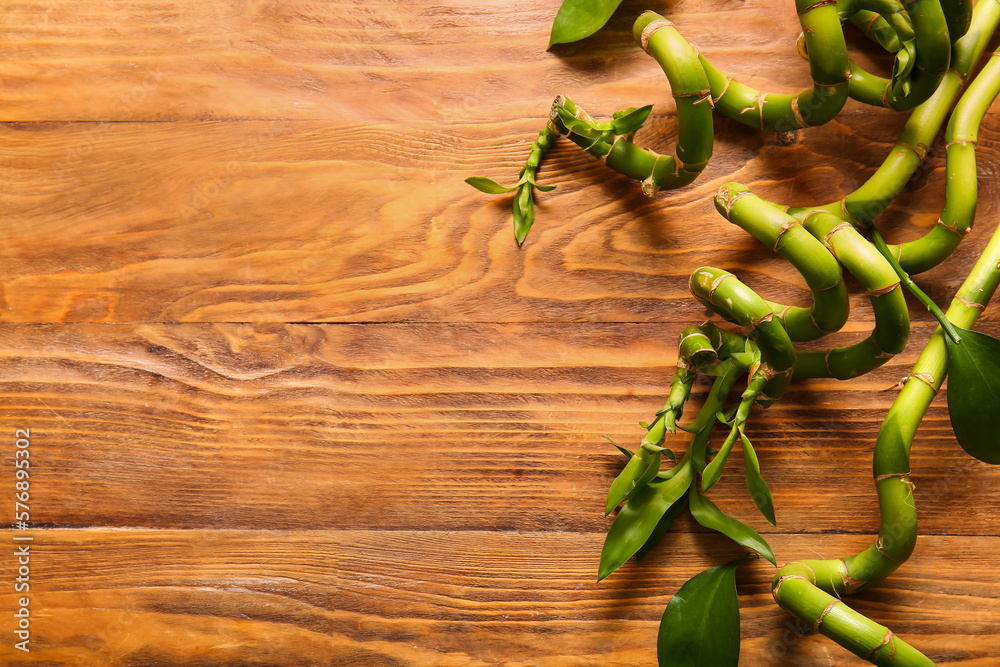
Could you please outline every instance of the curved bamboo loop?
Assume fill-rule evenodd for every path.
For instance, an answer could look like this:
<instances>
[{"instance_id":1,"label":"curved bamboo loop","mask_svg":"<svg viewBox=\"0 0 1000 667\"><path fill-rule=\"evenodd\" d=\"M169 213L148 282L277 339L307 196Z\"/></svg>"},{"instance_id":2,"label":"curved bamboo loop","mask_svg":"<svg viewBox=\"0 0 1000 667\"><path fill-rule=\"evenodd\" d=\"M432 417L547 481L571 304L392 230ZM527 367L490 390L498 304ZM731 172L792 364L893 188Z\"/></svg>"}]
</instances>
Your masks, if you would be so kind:
<instances>
[{"instance_id":1,"label":"curved bamboo loop","mask_svg":"<svg viewBox=\"0 0 1000 667\"><path fill-rule=\"evenodd\" d=\"M728 77L714 66L703 54L699 56L710 85L715 106L722 115L752 127L773 131L787 131L825 124L834 118L844 106L849 92L850 65L840 17L834 0L796 0L796 7L807 48L820 56L810 61L810 71L814 84L811 88L796 94L781 94L760 92Z\"/></svg>"}]
</instances>

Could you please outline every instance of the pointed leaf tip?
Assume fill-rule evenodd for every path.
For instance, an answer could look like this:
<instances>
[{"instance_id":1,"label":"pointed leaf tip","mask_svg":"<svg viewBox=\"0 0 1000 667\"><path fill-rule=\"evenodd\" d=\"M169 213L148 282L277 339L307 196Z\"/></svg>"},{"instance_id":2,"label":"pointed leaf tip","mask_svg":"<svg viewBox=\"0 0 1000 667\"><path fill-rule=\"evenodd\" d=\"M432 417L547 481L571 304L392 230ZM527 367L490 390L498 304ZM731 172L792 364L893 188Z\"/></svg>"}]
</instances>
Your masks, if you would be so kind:
<instances>
[{"instance_id":1,"label":"pointed leaf tip","mask_svg":"<svg viewBox=\"0 0 1000 667\"><path fill-rule=\"evenodd\" d=\"M489 194L504 194L515 191L519 186L517 185L509 187L503 186L488 178L482 177L472 177L465 179L466 183L480 191Z\"/></svg>"},{"instance_id":2,"label":"pointed leaf tip","mask_svg":"<svg viewBox=\"0 0 1000 667\"><path fill-rule=\"evenodd\" d=\"M547 51L557 44L574 42L588 37L603 27L622 0L564 0L554 20Z\"/></svg>"}]
</instances>

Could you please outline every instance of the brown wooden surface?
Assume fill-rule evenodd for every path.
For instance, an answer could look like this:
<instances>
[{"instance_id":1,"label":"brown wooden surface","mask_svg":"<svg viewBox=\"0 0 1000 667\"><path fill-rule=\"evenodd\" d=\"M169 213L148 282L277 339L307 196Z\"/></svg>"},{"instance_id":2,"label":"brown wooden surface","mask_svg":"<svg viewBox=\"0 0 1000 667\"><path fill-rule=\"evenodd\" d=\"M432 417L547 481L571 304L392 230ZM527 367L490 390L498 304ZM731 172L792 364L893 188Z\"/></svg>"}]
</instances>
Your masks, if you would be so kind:
<instances>
[{"instance_id":1,"label":"brown wooden surface","mask_svg":"<svg viewBox=\"0 0 1000 667\"><path fill-rule=\"evenodd\" d=\"M560 189L540 197L535 228L519 250L510 234L509 199L479 195L461 181L474 174L511 182L556 93L566 93L597 116L631 105L657 105L639 141L666 152L675 134L672 100L660 69L630 41L631 20L646 6L626 0L607 30L580 44L544 52L554 2L80 2L0 1L0 499L5 504L0 539L12 541L14 430L32 429L32 651L13 649L13 546L0 548L0 663L14 665L643 665L655 663L655 631L665 603L685 579L737 553L735 545L684 518L648 560L595 584L606 488L622 461L601 435L629 445L663 400L676 358L676 334L705 315L687 292L688 275L703 263L728 268L767 296L803 302L809 296L796 272L716 215L710 198L721 183L736 179L775 199L804 205L841 197L862 182L887 151L904 118L851 103L837 120L779 147L772 136L719 120L714 160L695 185L651 200L565 141L555 146L541 173ZM915 323L908 350L879 370L856 380L797 382L784 400L753 418L750 430L777 505L778 528L768 526L749 503L736 465L711 494L717 504L763 532L781 560L849 555L869 544L878 519L869 458L879 424L933 325L913 303ZM912 451L921 533L913 559L883 586L850 601L945 665L984 666L1000 663L1000 472L966 457L952 438L943 396L932 405ZM798 22L783 2L694 0L653 4L721 67L758 88L790 91L809 80L793 46ZM758 560L739 570L744 667L866 665L822 637L807 637L769 598L770 564ZM923 279L931 296L946 303L987 240L997 217L1000 115L990 115L981 134L979 225L952 260ZM925 168L881 224L893 240L911 238L935 222L943 201L943 146L933 146ZM872 314L852 282L854 313L838 344L865 336ZM851 38L858 58L884 66L859 38ZM980 328L1000 335L1000 322L990 308Z\"/></svg>"}]
</instances>

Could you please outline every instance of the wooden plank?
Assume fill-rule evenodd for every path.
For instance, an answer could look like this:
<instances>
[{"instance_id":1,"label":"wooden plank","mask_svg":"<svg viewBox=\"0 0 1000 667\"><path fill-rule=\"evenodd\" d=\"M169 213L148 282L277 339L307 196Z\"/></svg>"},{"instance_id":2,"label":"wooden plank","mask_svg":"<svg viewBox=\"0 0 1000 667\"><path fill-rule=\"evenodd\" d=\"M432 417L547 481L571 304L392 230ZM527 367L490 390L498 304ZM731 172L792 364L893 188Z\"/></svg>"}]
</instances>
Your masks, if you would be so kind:
<instances>
[{"instance_id":1,"label":"wooden plank","mask_svg":"<svg viewBox=\"0 0 1000 667\"><path fill-rule=\"evenodd\" d=\"M21 125L0 127L8 155L0 165L0 203L6 214L0 237L0 318L19 322L147 321L699 321L703 311L687 292L690 273L705 264L728 268L768 297L808 304L802 280L786 262L717 215L711 199L725 181L742 180L768 198L800 204L834 200L861 184L888 149L892 136L877 115L817 129L781 152L762 135L731 126L724 130L713 162L702 179L686 189L648 200L625 177L609 178L601 164L566 143L559 144L542 176L560 189L540 197L536 225L523 249L516 248L510 229L510 200L477 193L461 181L477 173L506 182L518 169L538 121L476 126L330 126L310 122ZM943 203L943 148L933 148L919 189L904 194L882 224L890 239L911 239L935 224ZM997 213L997 179L983 178L978 228L961 246L956 257L923 279L934 297L947 300L986 241ZM991 115L982 135L982 174L995 169L1000 119ZM671 120L660 116L650 130L669 131Z\"/></svg>"},{"instance_id":2,"label":"wooden plank","mask_svg":"<svg viewBox=\"0 0 1000 667\"><path fill-rule=\"evenodd\" d=\"M305 0L198 3L193 0L177 2L95 0L82 5L68 0L27 0L5 4L0 21L0 75L6 90L0 101L0 121L109 121L201 119L298 118L380 123L419 120L533 117L554 95L553 83L585 92L584 98L616 105L622 93L663 80L657 66L632 40L631 23L644 7L639 3L627 3L607 31L585 43L544 52L557 4L487 0L473 4L344 0L318 3ZM794 40L800 28L791 12L774 13L771 1L741 3L739 16L722 35L717 29L718 12L734 10L725 0L676 7L686 37L717 57L719 65L753 74L758 86L773 72L779 85L807 86L808 70L795 51ZM741 53L755 54L752 68Z\"/></svg>"},{"instance_id":3,"label":"wooden plank","mask_svg":"<svg viewBox=\"0 0 1000 667\"><path fill-rule=\"evenodd\" d=\"M6 432L30 427L34 446L33 487L42 499L33 519L45 525L195 528L505 530L602 531L610 524L602 512L606 488L623 463L602 434L631 447L642 432L635 423L651 417L665 399L679 326L626 324L396 325L4 325L0 363L0 420ZM748 500L738 462L712 493L718 503L768 534L789 530L816 533L835 530L871 535L877 525L877 507L869 470L874 438L895 393L888 390L906 373L930 327L920 327L910 350L878 371L849 382L815 381L793 385L788 399L753 417L747 432L755 442L778 509L779 529L768 527ZM923 534L994 535L1000 528L999 470L971 461L954 442L942 396L929 411L912 455ZM686 448L684 435L672 439L678 452Z\"/></svg>"},{"instance_id":4,"label":"wooden plank","mask_svg":"<svg viewBox=\"0 0 1000 667\"><path fill-rule=\"evenodd\" d=\"M50 530L37 534L31 553L33 644L29 655L0 642L0 659L7 664L84 664L100 667L129 664L296 665L602 665L622 667L655 663L655 639L660 615L671 594L692 574L735 555L725 537L679 533L639 567L631 564L602 583L593 581L601 534L421 531ZM998 538L921 537L914 559L879 590L851 597L850 605L884 623L944 665L986 665L998 651L996 570L988 566L1000 546ZM774 567L759 559L741 568L737 579L741 602L742 665L867 665L820 636L809 636L770 599L769 586ZM865 541L855 536L774 536L777 552L801 557L863 548ZM14 594L3 592L0 602L6 610L14 607ZM955 629L949 635L940 634L941 626Z\"/></svg>"}]
</instances>

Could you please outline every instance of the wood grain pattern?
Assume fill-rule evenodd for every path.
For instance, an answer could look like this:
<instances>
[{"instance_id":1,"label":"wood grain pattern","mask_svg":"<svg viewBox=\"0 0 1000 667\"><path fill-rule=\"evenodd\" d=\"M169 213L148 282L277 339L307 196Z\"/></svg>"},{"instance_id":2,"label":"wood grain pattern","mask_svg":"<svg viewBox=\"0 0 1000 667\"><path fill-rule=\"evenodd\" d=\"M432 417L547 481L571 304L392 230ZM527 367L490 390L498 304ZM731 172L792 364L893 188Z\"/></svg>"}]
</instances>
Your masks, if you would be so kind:
<instances>
[{"instance_id":1,"label":"wood grain pattern","mask_svg":"<svg viewBox=\"0 0 1000 667\"><path fill-rule=\"evenodd\" d=\"M601 435L629 445L662 402L674 368L677 333L706 316L687 291L689 273L705 263L726 268L766 296L804 303L809 295L795 271L717 215L711 200L718 186L735 179L776 200L800 205L834 200L861 184L888 151L904 117L850 103L838 120L784 141L719 119L714 160L695 184L652 200L565 141L557 144L541 169L542 180L559 188L540 197L536 225L522 249L512 241L509 199L485 197L462 183L471 174L512 181L556 93L566 93L597 116L645 102L657 105L639 140L667 152L676 136L674 107L659 67L631 42L631 21L647 5L626 0L606 30L584 42L543 51L558 2L155 1L0 0L0 504L13 493L14 429L32 430L32 652L17 651L9 639L16 562L0 553L0 663L103 666L653 665L656 629L665 604L685 579L735 554L733 544L684 518L650 559L595 584L606 488L623 461ZM718 505L764 532L781 560L847 554L869 544L878 521L869 460L880 421L933 326L914 301L910 347L883 368L856 380L797 382L782 402L753 416L750 431L775 498L779 527L767 526L749 501L736 462L711 493ZM1000 593L995 554L1000 548L1000 471L965 457L951 434L944 397L939 395L918 433L912 463L922 532L914 558L883 586L849 602L949 666L994 666L1000 654ZM789 91L808 84L808 70L792 47L799 23L785 5L771 0L679 0L657 6L720 67L757 88ZM811 667L865 664L822 637L807 637L769 598L770 565L758 560L739 572L744 666ZM945 304L984 245L998 217L1000 115L993 109L980 134L978 226L949 263L921 278L932 297ZM938 141L914 181L880 222L890 240L911 239L934 224L943 204L944 148ZM872 328L872 312L852 280L852 320L833 343L859 340ZM888 63L854 35L851 52L876 69ZM1000 321L990 307L978 328L1000 336ZM2 514L0 539L12 545L13 514Z\"/></svg>"},{"instance_id":2,"label":"wood grain pattern","mask_svg":"<svg viewBox=\"0 0 1000 667\"><path fill-rule=\"evenodd\" d=\"M595 665L623 667L655 663L655 630L670 593L709 562L731 557L736 550L721 537L684 533L640 568L629 565L615 580L594 583L595 560L602 534L569 532L302 531L294 535L270 531L49 530L33 555L48 584L33 596L40 609L35 620L40 645L30 658L46 664L243 665ZM900 635L924 647L944 665L986 665L1000 647L994 628L1000 603L986 592L996 585L996 572L985 567L1000 546L995 536L970 543L963 538L923 537L912 562L881 589L851 598L852 606L894 627ZM737 582L742 604L742 665L868 665L794 624L771 601L768 589L772 567L760 561L741 569ZM779 551L802 555L864 545L865 537L783 535L771 541ZM12 648L0 645L0 658L16 660ZM963 628L961 633L940 635L942 625ZM962 552L961 558L941 558L940 553ZM13 596L4 593L0 599L7 607Z\"/></svg>"}]
</instances>

